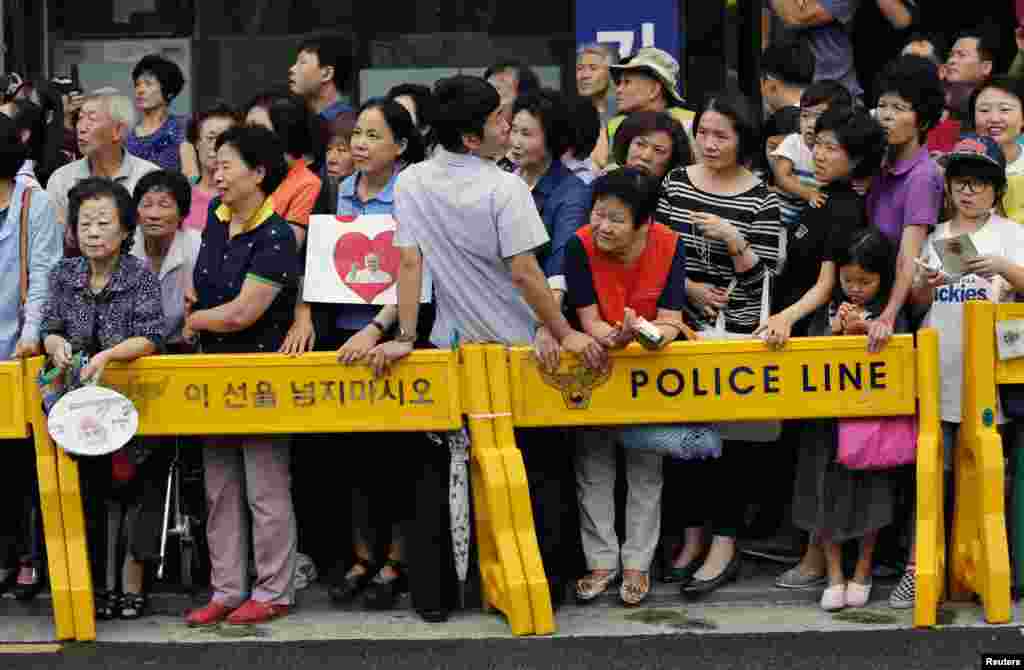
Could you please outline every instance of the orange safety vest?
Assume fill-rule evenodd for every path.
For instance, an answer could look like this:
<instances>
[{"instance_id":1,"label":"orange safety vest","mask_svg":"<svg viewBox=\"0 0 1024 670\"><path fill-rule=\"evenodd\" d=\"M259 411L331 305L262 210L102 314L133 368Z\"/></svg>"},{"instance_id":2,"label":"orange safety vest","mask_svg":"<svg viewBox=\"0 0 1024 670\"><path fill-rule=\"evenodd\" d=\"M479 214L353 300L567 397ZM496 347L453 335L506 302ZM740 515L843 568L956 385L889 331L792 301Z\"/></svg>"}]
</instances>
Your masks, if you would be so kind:
<instances>
[{"instance_id":1,"label":"orange safety vest","mask_svg":"<svg viewBox=\"0 0 1024 670\"><path fill-rule=\"evenodd\" d=\"M589 259L594 286L602 319L613 325L623 321L626 306L632 308L638 315L650 321L657 319L657 304L668 280L679 237L671 228L659 223L651 223L648 229L646 245L640 257L630 267L600 252L593 238L592 226L588 224L580 228L577 232Z\"/></svg>"}]
</instances>

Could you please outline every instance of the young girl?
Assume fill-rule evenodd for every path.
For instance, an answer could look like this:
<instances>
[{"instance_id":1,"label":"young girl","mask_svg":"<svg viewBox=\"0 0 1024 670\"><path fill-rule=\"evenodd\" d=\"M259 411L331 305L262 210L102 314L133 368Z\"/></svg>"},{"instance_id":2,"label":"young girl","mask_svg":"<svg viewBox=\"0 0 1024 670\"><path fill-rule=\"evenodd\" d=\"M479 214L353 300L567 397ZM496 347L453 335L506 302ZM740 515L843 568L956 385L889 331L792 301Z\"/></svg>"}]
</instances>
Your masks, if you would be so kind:
<instances>
[{"instance_id":1,"label":"young girl","mask_svg":"<svg viewBox=\"0 0 1024 670\"><path fill-rule=\"evenodd\" d=\"M821 607L827 611L867 605L871 591L872 558L878 531L893 521L893 483L888 470L851 470L837 462L839 419L819 419L809 421L799 445L793 508L794 524L810 533L822 546L825 554L828 585L821 596ZM896 253L890 242L874 228L867 228L854 234L848 243L834 253L839 279L835 295L827 311L822 312L810 329L810 335L865 335L872 319L878 318L885 306L895 279ZM841 543L860 538L860 554L851 580L847 581L842 565Z\"/></svg>"},{"instance_id":2,"label":"young girl","mask_svg":"<svg viewBox=\"0 0 1024 670\"><path fill-rule=\"evenodd\" d=\"M940 405L946 472L952 471L952 455L961 421L961 392L963 373L962 329L963 305L969 300L986 300L998 302L1012 292L1024 292L1024 228L1012 220L996 215L993 210L1005 193L1007 181L1005 155L993 138L970 135L961 139L948 156L945 178L947 195L952 211L952 219L939 225L926 241L923 253L925 259L916 279L911 298L915 304L931 306L924 324L937 329L939 336L941 399ZM912 570L908 565L908 571L890 599L892 606L913 606L914 586ZM942 257L964 245L968 238L978 254L963 263L962 273L954 274L948 261ZM1007 421L997 406L996 420L999 425Z\"/></svg>"}]
</instances>

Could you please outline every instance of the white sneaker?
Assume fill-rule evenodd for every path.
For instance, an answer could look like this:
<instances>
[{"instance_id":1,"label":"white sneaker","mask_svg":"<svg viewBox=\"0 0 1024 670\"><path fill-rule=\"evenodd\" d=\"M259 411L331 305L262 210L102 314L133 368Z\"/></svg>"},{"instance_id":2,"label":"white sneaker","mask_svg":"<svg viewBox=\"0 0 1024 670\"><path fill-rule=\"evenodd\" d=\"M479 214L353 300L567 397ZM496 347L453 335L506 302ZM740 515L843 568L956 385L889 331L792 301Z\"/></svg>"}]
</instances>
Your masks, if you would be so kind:
<instances>
[{"instance_id":1,"label":"white sneaker","mask_svg":"<svg viewBox=\"0 0 1024 670\"><path fill-rule=\"evenodd\" d=\"M846 606L857 608L866 606L869 601L872 588L872 583L860 584L851 580L847 585L846 594Z\"/></svg>"},{"instance_id":2,"label":"white sneaker","mask_svg":"<svg viewBox=\"0 0 1024 670\"><path fill-rule=\"evenodd\" d=\"M915 599L915 573L911 570L906 570L899 583L890 596L889 601L890 606L895 609L908 609L914 607Z\"/></svg>"},{"instance_id":3,"label":"white sneaker","mask_svg":"<svg viewBox=\"0 0 1024 670\"><path fill-rule=\"evenodd\" d=\"M823 610L830 612L841 610L846 606L846 583L828 586L823 592L820 603Z\"/></svg>"}]
</instances>

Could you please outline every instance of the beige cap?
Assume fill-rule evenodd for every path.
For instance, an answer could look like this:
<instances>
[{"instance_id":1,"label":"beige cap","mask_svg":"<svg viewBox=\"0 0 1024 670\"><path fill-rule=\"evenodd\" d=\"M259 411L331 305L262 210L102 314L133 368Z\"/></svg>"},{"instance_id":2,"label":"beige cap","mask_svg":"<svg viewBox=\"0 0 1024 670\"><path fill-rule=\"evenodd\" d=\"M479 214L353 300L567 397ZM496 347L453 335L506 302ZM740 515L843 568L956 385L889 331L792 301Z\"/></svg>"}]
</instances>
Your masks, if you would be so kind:
<instances>
[{"instance_id":1,"label":"beige cap","mask_svg":"<svg viewBox=\"0 0 1024 670\"><path fill-rule=\"evenodd\" d=\"M655 76L665 87L667 91L674 100L680 104L685 104L685 101L678 91L679 67L677 60L666 51L652 47L640 48L628 61L621 64L609 66L614 76L617 71L632 70L646 70L648 74Z\"/></svg>"}]
</instances>

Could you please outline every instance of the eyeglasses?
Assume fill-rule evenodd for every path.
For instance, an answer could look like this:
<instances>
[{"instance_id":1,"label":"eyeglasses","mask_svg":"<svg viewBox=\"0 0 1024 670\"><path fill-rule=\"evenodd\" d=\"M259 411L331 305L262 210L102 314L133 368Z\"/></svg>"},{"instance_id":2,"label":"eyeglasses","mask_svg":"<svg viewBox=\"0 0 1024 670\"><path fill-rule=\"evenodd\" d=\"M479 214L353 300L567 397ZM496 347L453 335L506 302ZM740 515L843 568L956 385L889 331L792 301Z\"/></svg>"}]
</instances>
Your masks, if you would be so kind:
<instances>
[{"instance_id":1,"label":"eyeglasses","mask_svg":"<svg viewBox=\"0 0 1024 670\"><path fill-rule=\"evenodd\" d=\"M952 189L958 192L979 193L984 191L992 185L985 181L978 179L970 178L968 179L951 179L951 185Z\"/></svg>"}]
</instances>

